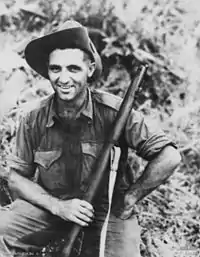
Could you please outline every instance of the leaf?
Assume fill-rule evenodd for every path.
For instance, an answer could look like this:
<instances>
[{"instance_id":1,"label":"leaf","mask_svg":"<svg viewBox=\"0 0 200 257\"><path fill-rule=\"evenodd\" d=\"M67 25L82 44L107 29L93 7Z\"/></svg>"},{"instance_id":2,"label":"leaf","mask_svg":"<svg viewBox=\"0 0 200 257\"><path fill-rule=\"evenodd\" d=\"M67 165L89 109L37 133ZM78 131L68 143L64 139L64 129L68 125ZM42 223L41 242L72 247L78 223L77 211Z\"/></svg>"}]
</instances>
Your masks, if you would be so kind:
<instances>
[{"instance_id":1,"label":"leaf","mask_svg":"<svg viewBox=\"0 0 200 257\"><path fill-rule=\"evenodd\" d=\"M127 26L131 25L137 18L140 14L142 9L148 4L148 0L139 0L141 1L134 0L131 0L127 1L117 1L113 2L114 8L114 12L116 15L116 16L120 18L120 20L124 22Z\"/></svg>"},{"instance_id":2,"label":"leaf","mask_svg":"<svg viewBox=\"0 0 200 257\"><path fill-rule=\"evenodd\" d=\"M23 71L19 70L16 70L12 75L9 80L5 83L5 87L4 87L2 92L0 95L0 123L5 115L6 115L11 108L15 107L18 99L22 90L22 89L26 87L26 75Z\"/></svg>"},{"instance_id":3,"label":"leaf","mask_svg":"<svg viewBox=\"0 0 200 257\"><path fill-rule=\"evenodd\" d=\"M159 257L166 257L173 256L173 252L170 244L166 244L159 239L158 238L154 238L154 243L158 249L157 249L159 253Z\"/></svg>"},{"instance_id":4,"label":"leaf","mask_svg":"<svg viewBox=\"0 0 200 257\"><path fill-rule=\"evenodd\" d=\"M15 52L11 50L5 50L4 48L4 51L0 52L0 71L7 72L7 73L11 73L12 70L15 69L23 67L28 67L28 66L24 60Z\"/></svg>"},{"instance_id":5,"label":"leaf","mask_svg":"<svg viewBox=\"0 0 200 257\"><path fill-rule=\"evenodd\" d=\"M27 4L20 6L20 9L25 12L38 16L43 19L48 19L48 18L40 9L39 5L35 3L31 3L33 4Z\"/></svg>"},{"instance_id":6,"label":"leaf","mask_svg":"<svg viewBox=\"0 0 200 257\"><path fill-rule=\"evenodd\" d=\"M9 10L6 6L5 3L1 2L0 3L0 16L7 15L11 12Z\"/></svg>"}]
</instances>

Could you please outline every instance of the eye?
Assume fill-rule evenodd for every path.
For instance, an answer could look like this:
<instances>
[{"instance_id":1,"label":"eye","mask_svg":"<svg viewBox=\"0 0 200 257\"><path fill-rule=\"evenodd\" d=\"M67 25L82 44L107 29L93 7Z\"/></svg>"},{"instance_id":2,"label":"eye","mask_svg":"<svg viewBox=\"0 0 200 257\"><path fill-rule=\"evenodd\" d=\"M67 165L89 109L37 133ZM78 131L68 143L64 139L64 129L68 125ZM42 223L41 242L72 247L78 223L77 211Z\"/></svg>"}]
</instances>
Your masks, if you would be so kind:
<instances>
[{"instance_id":1,"label":"eye","mask_svg":"<svg viewBox=\"0 0 200 257\"><path fill-rule=\"evenodd\" d=\"M48 66L49 71L54 72L52 73L57 73L61 71L61 67L58 65L49 65L49 68Z\"/></svg>"},{"instance_id":2,"label":"eye","mask_svg":"<svg viewBox=\"0 0 200 257\"><path fill-rule=\"evenodd\" d=\"M70 65L68 68L69 71L75 73L80 71L81 69L81 68L75 65Z\"/></svg>"}]
</instances>

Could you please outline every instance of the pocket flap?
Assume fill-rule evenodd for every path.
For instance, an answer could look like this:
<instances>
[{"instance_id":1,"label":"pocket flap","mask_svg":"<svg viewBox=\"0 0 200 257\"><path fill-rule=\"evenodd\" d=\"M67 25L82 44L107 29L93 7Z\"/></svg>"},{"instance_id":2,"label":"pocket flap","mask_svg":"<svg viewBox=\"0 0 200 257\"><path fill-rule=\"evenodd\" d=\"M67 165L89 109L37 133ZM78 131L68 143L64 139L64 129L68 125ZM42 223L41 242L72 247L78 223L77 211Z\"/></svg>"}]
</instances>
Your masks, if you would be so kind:
<instances>
[{"instance_id":1,"label":"pocket flap","mask_svg":"<svg viewBox=\"0 0 200 257\"><path fill-rule=\"evenodd\" d=\"M82 146L82 150L83 154L87 154L92 156L96 158L98 155L103 145L103 143L89 142L85 142L81 144Z\"/></svg>"},{"instance_id":2,"label":"pocket flap","mask_svg":"<svg viewBox=\"0 0 200 257\"><path fill-rule=\"evenodd\" d=\"M55 162L61 155L61 150L54 150L50 151L36 151L35 154L34 158L34 162L37 163L45 168L49 168L53 162Z\"/></svg>"}]
</instances>

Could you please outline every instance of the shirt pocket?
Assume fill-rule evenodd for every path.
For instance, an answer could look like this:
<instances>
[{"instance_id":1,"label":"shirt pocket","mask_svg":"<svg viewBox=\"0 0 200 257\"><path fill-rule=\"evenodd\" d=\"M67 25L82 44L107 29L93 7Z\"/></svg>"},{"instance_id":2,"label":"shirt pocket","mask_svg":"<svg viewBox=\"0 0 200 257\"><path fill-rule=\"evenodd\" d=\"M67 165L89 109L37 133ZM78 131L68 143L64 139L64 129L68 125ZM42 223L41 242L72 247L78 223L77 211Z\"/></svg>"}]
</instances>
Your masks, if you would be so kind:
<instances>
[{"instance_id":1,"label":"shirt pocket","mask_svg":"<svg viewBox=\"0 0 200 257\"><path fill-rule=\"evenodd\" d=\"M34 162L36 163L39 173L38 174L38 178L39 184L42 183L42 185L46 190L50 190L51 191L58 187L58 184L63 180L61 172L62 168L61 159L62 150L58 149L59 150L42 151L40 150L35 152L34 158Z\"/></svg>"},{"instance_id":2,"label":"shirt pocket","mask_svg":"<svg viewBox=\"0 0 200 257\"><path fill-rule=\"evenodd\" d=\"M62 153L60 149L56 150L46 151L36 151L34 157L34 162L43 168L47 170L51 169L50 168L53 164L55 162L61 157L61 153Z\"/></svg>"},{"instance_id":3,"label":"shirt pocket","mask_svg":"<svg viewBox=\"0 0 200 257\"><path fill-rule=\"evenodd\" d=\"M99 155L101 150L103 146L103 143L101 142L83 142L81 143L82 151L82 157L83 155L82 163L81 182L81 189L84 191L86 188L88 180L89 177L92 172L92 168Z\"/></svg>"}]
</instances>

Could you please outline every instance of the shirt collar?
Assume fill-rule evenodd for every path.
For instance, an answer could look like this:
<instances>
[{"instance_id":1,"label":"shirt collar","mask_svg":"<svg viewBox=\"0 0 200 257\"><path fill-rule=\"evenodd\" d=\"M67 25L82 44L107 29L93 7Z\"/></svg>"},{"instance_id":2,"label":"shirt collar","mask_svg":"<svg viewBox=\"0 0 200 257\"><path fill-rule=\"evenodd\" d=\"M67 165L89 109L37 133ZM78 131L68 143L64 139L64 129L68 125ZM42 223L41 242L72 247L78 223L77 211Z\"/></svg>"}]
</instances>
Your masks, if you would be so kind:
<instances>
[{"instance_id":1,"label":"shirt collar","mask_svg":"<svg viewBox=\"0 0 200 257\"><path fill-rule=\"evenodd\" d=\"M83 115L91 120L93 119L93 106L92 101L91 92L88 87L87 94L87 98L85 102L84 106L81 113Z\"/></svg>"},{"instance_id":2,"label":"shirt collar","mask_svg":"<svg viewBox=\"0 0 200 257\"><path fill-rule=\"evenodd\" d=\"M92 101L91 92L88 88L87 93L87 98L85 102L84 106L80 114L91 120L93 119L93 106ZM53 126L55 122L55 118L59 118L58 117L55 110L55 95L54 93L50 99L49 110L47 115L48 115L46 127L51 127Z\"/></svg>"},{"instance_id":3,"label":"shirt collar","mask_svg":"<svg viewBox=\"0 0 200 257\"><path fill-rule=\"evenodd\" d=\"M55 110L55 94L53 94L50 99L49 108L48 112L47 113L48 117L47 118L47 122L46 127L52 127L54 124L54 117L57 117Z\"/></svg>"}]
</instances>

